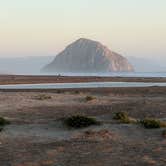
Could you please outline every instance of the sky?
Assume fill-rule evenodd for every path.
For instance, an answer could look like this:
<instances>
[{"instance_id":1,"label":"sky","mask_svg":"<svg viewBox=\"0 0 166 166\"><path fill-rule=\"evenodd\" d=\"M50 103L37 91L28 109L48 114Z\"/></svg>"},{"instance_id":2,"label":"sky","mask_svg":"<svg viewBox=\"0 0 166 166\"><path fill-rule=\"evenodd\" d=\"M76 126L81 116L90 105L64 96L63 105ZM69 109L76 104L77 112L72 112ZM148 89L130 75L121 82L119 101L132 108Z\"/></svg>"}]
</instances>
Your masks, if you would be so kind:
<instances>
[{"instance_id":1,"label":"sky","mask_svg":"<svg viewBox=\"0 0 166 166\"><path fill-rule=\"evenodd\" d=\"M166 0L0 0L0 57L15 56L40 56L55 55L62 50L69 44L79 38L87 38L99 41L113 50L126 56L158 58L166 58Z\"/></svg>"}]
</instances>

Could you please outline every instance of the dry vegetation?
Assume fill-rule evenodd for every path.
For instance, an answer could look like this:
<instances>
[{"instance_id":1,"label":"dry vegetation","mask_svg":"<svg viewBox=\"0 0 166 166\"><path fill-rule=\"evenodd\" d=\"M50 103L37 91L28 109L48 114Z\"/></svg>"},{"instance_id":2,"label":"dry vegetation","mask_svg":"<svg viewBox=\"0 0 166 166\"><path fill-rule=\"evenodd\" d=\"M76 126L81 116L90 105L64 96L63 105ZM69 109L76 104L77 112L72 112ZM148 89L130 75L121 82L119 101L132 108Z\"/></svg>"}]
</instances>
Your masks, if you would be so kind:
<instances>
[{"instance_id":1,"label":"dry vegetation","mask_svg":"<svg viewBox=\"0 0 166 166\"><path fill-rule=\"evenodd\" d=\"M6 119L12 124L3 126L3 130L0 135L0 166L51 166L55 165L70 166L129 166L147 166L151 165L160 166L164 166L166 162L165 158L166 148L166 133L165 129L166 107L166 88L153 87L149 88L114 88L92 89L85 89L71 90L61 90L60 93L56 90L40 91L42 90L30 91L26 90L22 91L1 91L0 96L0 116L6 118L2 118L2 125ZM85 102L85 96L96 97L90 102ZM64 125L64 119L68 127Z\"/></svg>"},{"instance_id":2,"label":"dry vegetation","mask_svg":"<svg viewBox=\"0 0 166 166\"><path fill-rule=\"evenodd\" d=\"M53 98L49 95L43 94L41 94L35 97L37 98L35 99L40 100L47 100Z\"/></svg>"},{"instance_id":3,"label":"dry vegetation","mask_svg":"<svg viewBox=\"0 0 166 166\"><path fill-rule=\"evenodd\" d=\"M67 127L78 128L83 128L88 127L92 125L98 125L99 123L95 118L79 115L75 115L73 116L72 116L68 118L66 118L64 122Z\"/></svg>"}]
</instances>

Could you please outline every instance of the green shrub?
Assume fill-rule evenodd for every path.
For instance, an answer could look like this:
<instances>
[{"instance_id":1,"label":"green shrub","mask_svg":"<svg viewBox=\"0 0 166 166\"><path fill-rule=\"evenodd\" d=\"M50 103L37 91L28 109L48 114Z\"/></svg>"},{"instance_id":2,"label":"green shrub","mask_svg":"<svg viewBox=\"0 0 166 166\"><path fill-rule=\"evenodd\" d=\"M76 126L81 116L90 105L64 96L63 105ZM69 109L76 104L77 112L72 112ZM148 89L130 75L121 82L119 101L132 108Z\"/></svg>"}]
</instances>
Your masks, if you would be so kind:
<instances>
[{"instance_id":1,"label":"green shrub","mask_svg":"<svg viewBox=\"0 0 166 166\"><path fill-rule=\"evenodd\" d=\"M133 118L129 117L127 113L125 112L119 112L115 114L113 118L113 119L117 120L121 123L126 123L127 124L131 123L135 123L138 121Z\"/></svg>"},{"instance_id":2,"label":"green shrub","mask_svg":"<svg viewBox=\"0 0 166 166\"><path fill-rule=\"evenodd\" d=\"M10 124L10 122L4 118L2 117L0 117L0 126L2 126Z\"/></svg>"},{"instance_id":3,"label":"green shrub","mask_svg":"<svg viewBox=\"0 0 166 166\"><path fill-rule=\"evenodd\" d=\"M61 90L57 90L56 93L61 94L63 92Z\"/></svg>"},{"instance_id":4,"label":"green shrub","mask_svg":"<svg viewBox=\"0 0 166 166\"><path fill-rule=\"evenodd\" d=\"M113 118L113 119L118 120L128 119L128 114L125 112L119 112L115 114Z\"/></svg>"},{"instance_id":5,"label":"green shrub","mask_svg":"<svg viewBox=\"0 0 166 166\"><path fill-rule=\"evenodd\" d=\"M156 128L166 127L166 123L159 120L150 118L146 118L146 119L140 121L140 122L144 127L149 129Z\"/></svg>"},{"instance_id":6,"label":"green shrub","mask_svg":"<svg viewBox=\"0 0 166 166\"><path fill-rule=\"evenodd\" d=\"M38 98L36 99L41 100L47 100L53 98L51 96L43 94L40 95L36 97Z\"/></svg>"},{"instance_id":7,"label":"green shrub","mask_svg":"<svg viewBox=\"0 0 166 166\"><path fill-rule=\"evenodd\" d=\"M95 119L90 117L89 117L78 115L74 116L72 116L66 119L65 120L64 122L66 126L74 128L82 128L87 127L92 125L96 125L100 123Z\"/></svg>"},{"instance_id":8,"label":"green shrub","mask_svg":"<svg viewBox=\"0 0 166 166\"><path fill-rule=\"evenodd\" d=\"M91 101L95 99L97 99L93 96L86 96L85 99L87 101Z\"/></svg>"},{"instance_id":9,"label":"green shrub","mask_svg":"<svg viewBox=\"0 0 166 166\"><path fill-rule=\"evenodd\" d=\"M74 90L74 94L80 94L80 91L76 90L75 92Z\"/></svg>"}]
</instances>

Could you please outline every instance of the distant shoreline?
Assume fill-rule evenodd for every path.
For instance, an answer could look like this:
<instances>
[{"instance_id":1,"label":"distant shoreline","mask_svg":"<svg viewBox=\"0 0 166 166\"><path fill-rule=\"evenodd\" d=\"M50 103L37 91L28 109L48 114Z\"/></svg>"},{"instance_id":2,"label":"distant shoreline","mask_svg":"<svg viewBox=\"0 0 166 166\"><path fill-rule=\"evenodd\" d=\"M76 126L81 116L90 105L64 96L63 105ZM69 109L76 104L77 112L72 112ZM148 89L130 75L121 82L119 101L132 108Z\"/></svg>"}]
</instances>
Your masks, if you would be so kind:
<instances>
[{"instance_id":1,"label":"distant shoreline","mask_svg":"<svg viewBox=\"0 0 166 166\"><path fill-rule=\"evenodd\" d=\"M162 82L166 82L166 78L158 77L109 77L91 76L47 76L35 75L37 76L29 75L0 75L0 85L20 84L31 84L50 83L71 83L90 82Z\"/></svg>"}]
</instances>

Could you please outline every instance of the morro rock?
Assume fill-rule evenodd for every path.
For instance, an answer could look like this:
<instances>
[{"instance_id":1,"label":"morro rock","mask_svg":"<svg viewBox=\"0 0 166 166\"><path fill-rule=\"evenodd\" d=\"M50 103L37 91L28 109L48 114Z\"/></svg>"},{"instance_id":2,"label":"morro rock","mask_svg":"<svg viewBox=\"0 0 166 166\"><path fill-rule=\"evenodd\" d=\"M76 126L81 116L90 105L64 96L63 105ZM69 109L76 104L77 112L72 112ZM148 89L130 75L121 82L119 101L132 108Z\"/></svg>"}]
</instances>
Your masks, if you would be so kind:
<instances>
[{"instance_id":1,"label":"morro rock","mask_svg":"<svg viewBox=\"0 0 166 166\"><path fill-rule=\"evenodd\" d=\"M92 40L86 39L81 38L73 43L66 47L66 49L56 56L54 60L49 64L44 67L43 70L45 72L74 72L72 73L87 72L97 73L106 72L129 72L134 70L133 66L129 63L127 59L117 53L114 52L109 49L105 46L98 42Z\"/></svg>"}]
</instances>

